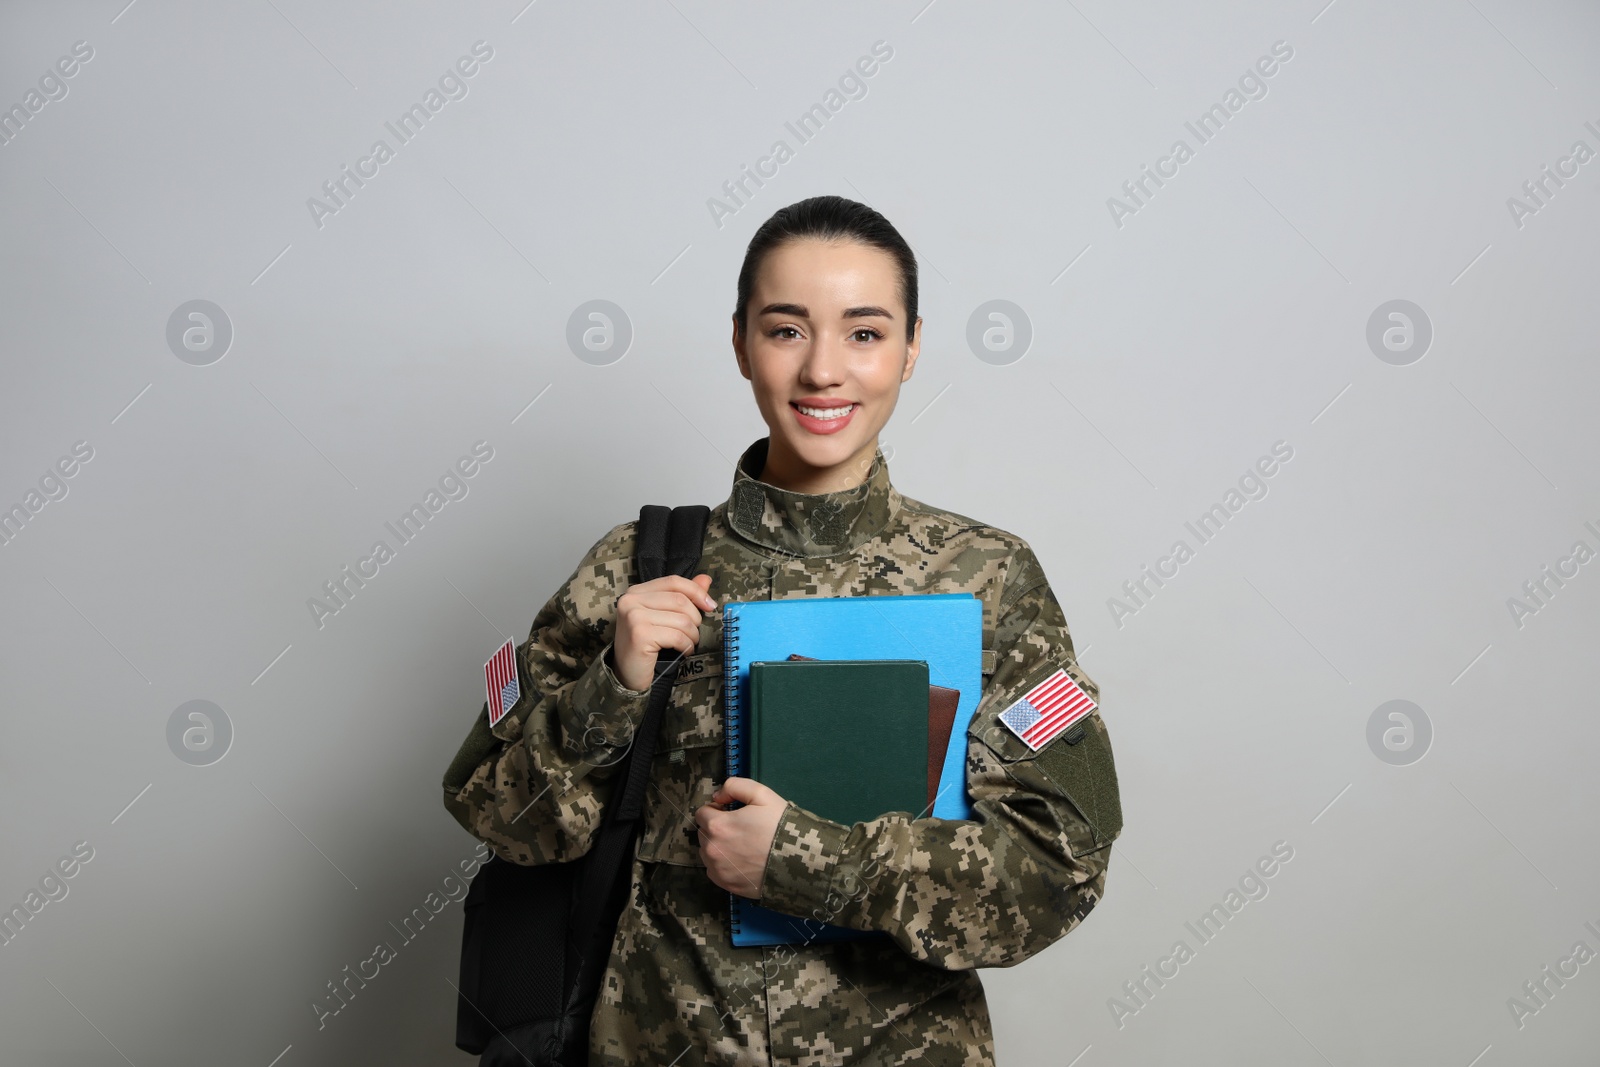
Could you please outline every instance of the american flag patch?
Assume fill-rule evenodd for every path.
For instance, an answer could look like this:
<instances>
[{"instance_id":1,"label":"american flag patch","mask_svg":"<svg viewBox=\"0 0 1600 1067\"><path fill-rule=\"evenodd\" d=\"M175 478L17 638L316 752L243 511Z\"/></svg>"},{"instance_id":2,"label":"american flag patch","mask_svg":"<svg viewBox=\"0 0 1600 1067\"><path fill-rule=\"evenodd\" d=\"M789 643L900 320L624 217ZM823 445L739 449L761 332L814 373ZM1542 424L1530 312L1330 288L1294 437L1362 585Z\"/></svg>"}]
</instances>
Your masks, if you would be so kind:
<instances>
[{"instance_id":1,"label":"american flag patch","mask_svg":"<svg viewBox=\"0 0 1600 1067\"><path fill-rule=\"evenodd\" d=\"M513 641L509 639L484 666L489 722L492 727L500 721L520 697L520 686Z\"/></svg>"},{"instance_id":2,"label":"american flag patch","mask_svg":"<svg viewBox=\"0 0 1600 1067\"><path fill-rule=\"evenodd\" d=\"M1095 710L1097 704L1060 668L999 714L999 718L1033 751L1037 751L1054 738Z\"/></svg>"}]
</instances>

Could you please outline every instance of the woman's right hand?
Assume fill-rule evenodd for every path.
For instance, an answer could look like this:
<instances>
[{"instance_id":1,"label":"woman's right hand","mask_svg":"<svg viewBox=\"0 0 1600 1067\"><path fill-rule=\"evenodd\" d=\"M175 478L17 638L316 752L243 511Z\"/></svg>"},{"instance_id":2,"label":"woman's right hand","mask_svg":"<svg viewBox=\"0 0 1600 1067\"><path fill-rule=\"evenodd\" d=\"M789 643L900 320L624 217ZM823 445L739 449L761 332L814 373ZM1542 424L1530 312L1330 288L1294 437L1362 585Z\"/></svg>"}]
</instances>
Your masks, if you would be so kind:
<instances>
[{"instance_id":1,"label":"woman's right hand","mask_svg":"<svg viewBox=\"0 0 1600 1067\"><path fill-rule=\"evenodd\" d=\"M631 586L618 600L612 669L623 686L637 691L650 689L654 676L654 666L660 652L692 654L696 646L702 612L715 610L716 602L707 594L712 580L710 574L701 573L690 579L673 574Z\"/></svg>"}]
</instances>

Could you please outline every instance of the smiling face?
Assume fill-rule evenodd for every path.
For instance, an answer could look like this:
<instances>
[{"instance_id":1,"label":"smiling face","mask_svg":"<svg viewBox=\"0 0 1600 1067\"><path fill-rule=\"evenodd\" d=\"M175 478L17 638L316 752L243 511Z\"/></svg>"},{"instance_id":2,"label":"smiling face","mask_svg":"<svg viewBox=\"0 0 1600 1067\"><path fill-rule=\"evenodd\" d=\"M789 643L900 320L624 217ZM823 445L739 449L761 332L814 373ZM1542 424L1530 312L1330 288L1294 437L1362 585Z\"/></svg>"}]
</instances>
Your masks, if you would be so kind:
<instances>
[{"instance_id":1,"label":"smiling face","mask_svg":"<svg viewBox=\"0 0 1600 1067\"><path fill-rule=\"evenodd\" d=\"M746 312L749 331L734 323L733 344L741 373L751 382L757 404L771 435L762 481L799 493L836 492L862 483L878 446L878 436L896 405L901 383L910 379L920 348L921 317L908 344L898 270L892 257L880 249L854 241L824 241L809 238L787 241L767 253L753 282Z\"/></svg>"}]
</instances>

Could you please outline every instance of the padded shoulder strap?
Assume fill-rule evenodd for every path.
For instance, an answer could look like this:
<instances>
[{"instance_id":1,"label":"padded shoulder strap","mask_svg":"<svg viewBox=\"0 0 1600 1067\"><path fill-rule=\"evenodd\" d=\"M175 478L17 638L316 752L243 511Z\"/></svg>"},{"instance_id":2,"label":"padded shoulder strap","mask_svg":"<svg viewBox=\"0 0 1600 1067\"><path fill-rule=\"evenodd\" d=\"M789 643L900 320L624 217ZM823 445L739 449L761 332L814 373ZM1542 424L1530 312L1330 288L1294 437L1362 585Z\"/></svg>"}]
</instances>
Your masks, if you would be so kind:
<instances>
[{"instance_id":1,"label":"padded shoulder strap","mask_svg":"<svg viewBox=\"0 0 1600 1067\"><path fill-rule=\"evenodd\" d=\"M645 505L641 507L636 529L635 562L639 582L650 581L662 576L665 572L669 526L671 515L669 507L655 505Z\"/></svg>"},{"instance_id":2,"label":"padded shoulder strap","mask_svg":"<svg viewBox=\"0 0 1600 1067\"><path fill-rule=\"evenodd\" d=\"M704 537L708 523L709 508L703 505L686 505L672 509L669 519L668 540L665 565L665 573L677 574L686 577L692 576L703 552Z\"/></svg>"},{"instance_id":3,"label":"padded shoulder strap","mask_svg":"<svg viewBox=\"0 0 1600 1067\"><path fill-rule=\"evenodd\" d=\"M671 509L658 505L643 505L636 529L636 567L641 583L670 574L690 577L702 553L704 536L708 522L709 508L703 505L686 505Z\"/></svg>"},{"instance_id":4,"label":"padded shoulder strap","mask_svg":"<svg viewBox=\"0 0 1600 1067\"><path fill-rule=\"evenodd\" d=\"M659 565L663 572L690 577L701 558L710 509L703 505L685 505L669 510L663 506L646 505L641 510L636 561L642 581ZM640 818L650 768L670 692L672 675L682 657L682 653L658 654L646 713L638 728L627 756L625 787L613 803L610 819L618 821Z\"/></svg>"},{"instance_id":5,"label":"padded shoulder strap","mask_svg":"<svg viewBox=\"0 0 1600 1067\"><path fill-rule=\"evenodd\" d=\"M682 655L659 654L645 714L617 771L622 783L608 805L603 826L587 857L574 904L569 937L569 962L580 979L574 988L574 995L593 986L593 969L604 965L605 955L590 944L602 915L614 911L618 887L625 882L654 754L671 689L672 673ZM672 509L648 504L641 509L636 546L636 564L641 582L661 575L665 571L691 577L702 551L710 508L696 504Z\"/></svg>"}]
</instances>

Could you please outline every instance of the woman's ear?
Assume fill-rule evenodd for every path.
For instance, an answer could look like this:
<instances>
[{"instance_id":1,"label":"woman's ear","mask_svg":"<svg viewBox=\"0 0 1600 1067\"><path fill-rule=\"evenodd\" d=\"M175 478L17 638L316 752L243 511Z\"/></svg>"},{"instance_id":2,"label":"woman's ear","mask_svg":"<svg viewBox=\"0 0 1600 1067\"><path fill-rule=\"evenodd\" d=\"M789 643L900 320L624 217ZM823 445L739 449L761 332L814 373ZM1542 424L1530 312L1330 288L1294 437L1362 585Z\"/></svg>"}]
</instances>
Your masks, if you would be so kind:
<instances>
[{"instance_id":1,"label":"woman's ear","mask_svg":"<svg viewBox=\"0 0 1600 1067\"><path fill-rule=\"evenodd\" d=\"M923 318L919 316L914 325L912 339L907 349L907 356L901 379L902 383L909 380L912 376L915 364L920 353L920 343Z\"/></svg>"},{"instance_id":2,"label":"woman's ear","mask_svg":"<svg viewBox=\"0 0 1600 1067\"><path fill-rule=\"evenodd\" d=\"M747 380L752 378L745 346L743 333L737 315L733 316L732 344L740 372Z\"/></svg>"}]
</instances>

